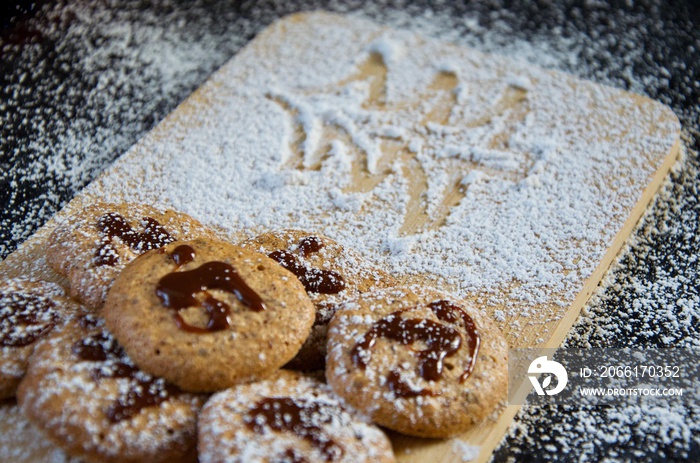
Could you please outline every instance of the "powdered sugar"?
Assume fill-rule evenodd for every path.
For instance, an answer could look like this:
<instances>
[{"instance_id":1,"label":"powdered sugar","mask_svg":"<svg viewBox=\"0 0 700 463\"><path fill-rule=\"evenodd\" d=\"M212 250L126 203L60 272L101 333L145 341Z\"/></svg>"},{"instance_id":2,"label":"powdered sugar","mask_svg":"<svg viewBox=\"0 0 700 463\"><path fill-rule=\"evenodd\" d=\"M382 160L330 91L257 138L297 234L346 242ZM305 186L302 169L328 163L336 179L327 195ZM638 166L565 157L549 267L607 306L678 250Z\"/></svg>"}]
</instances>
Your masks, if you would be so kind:
<instances>
[{"instance_id":1,"label":"powdered sugar","mask_svg":"<svg viewBox=\"0 0 700 463\"><path fill-rule=\"evenodd\" d=\"M200 460L204 463L215 461L233 461L238 457L245 461L267 461L294 453L306 459L325 460L342 462L359 461L388 461L391 445L382 432L340 401L325 384L314 378L282 371L269 379L220 392L212 396L203 409L199 425L200 441Z\"/></svg>"},{"instance_id":2,"label":"powdered sugar","mask_svg":"<svg viewBox=\"0 0 700 463\"><path fill-rule=\"evenodd\" d=\"M696 166L694 161L672 173L673 183L668 182L600 288L591 301L566 341L566 345L573 347L647 346L652 347L698 347L697 321L700 317L700 300L695 282L698 262L694 258L677 260L669 257L669 248L692 246L700 236L691 230L697 227L698 220L682 220L685 226L673 228L667 227L668 214L698 214L696 195L679 195L680 187L695 189L690 180L699 178ZM523 409L499 453L503 458L508 451L517 456L536 443L545 442L549 460L554 461L563 453L580 453L580 461L650 461L660 458L684 461L693 459L700 444L700 410L697 403L686 401L661 408L635 405L605 409L589 407L548 407L540 409ZM641 269L654 268L655 276L651 280L645 271L633 270L636 263ZM615 445L622 442L636 442L634 446ZM653 264L657 260L663 261L663 265Z\"/></svg>"},{"instance_id":3,"label":"powdered sugar","mask_svg":"<svg viewBox=\"0 0 700 463\"><path fill-rule=\"evenodd\" d=\"M199 90L207 105L193 104L195 118L181 117L148 137L117 162L111 172L86 189L87 194L115 200L164 203L237 236L262 232L271 227L319 230L402 274L427 273L441 277L462 295L478 295L487 306L504 306L508 316L534 315L540 304L569 304L600 261L663 156L670 150L676 135L673 119L662 106L625 99L616 90L578 82L574 85L562 77L514 62L483 56L355 19L331 20L319 14L313 19L271 29L264 39L275 46L273 54L264 41L245 49ZM336 153L340 142L353 155L351 176L335 162L326 162L322 144L327 138ZM481 90L461 106L450 96L461 77ZM405 145L421 146L414 158L397 154ZM447 57L460 71L440 75ZM520 77L517 86L509 84L514 74ZM381 58L372 57L372 50L380 50ZM280 82L279 75L295 76Z\"/></svg>"},{"instance_id":4,"label":"powdered sugar","mask_svg":"<svg viewBox=\"0 0 700 463\"><path fill-rule=\"evenodd\" d=\"M25 418L19 411L18 407L11 403L1 403L0 408L0 420L3 424L3 437L0 441L0 461L19 463L35 463L37 456L42 457L45 463L81 463L78 459L69 457Z\"/></svg>"},{"instance_id":5,"label":"powdered sugar","mask_svg":"<svg viewBox=\"0 0 700 463\"><path fill-rule=\"evenodd\" d=\"M74 452L106 458L131 453L148 458L179 447L193 447L196 416L204 401L204 397L180 392L159 378L155 378L137 369L96 317L88 316L65 326L53 336L44 341L37 349L21 395L21 409L48 434ZM83 325L91 327L84 330Z\"/></svg>"},{"instance_id":6,"label":"powdered sugar","mask_svg":"<svg viewBox=\"0 0 700 463\"><path fill-rule=\"evenodd\" d=\"M57 40L60 51L75 50L62 64L71 76L56 77L56 85L23 88L58 102L55 115L17 110L19 117L36 120L42 130L36 129L31 150L40 154L40 161L22 170L25 180L63 186L69 197L100 169L104 161L122 152L195 86L258 29L273 18L298 7L291 3L258 5L240 10L212 7L175 8L167 0L144 12L100 3L87 9L81 1L48 12L51 21L35 24L48 38ZM697 111L683 111L696 102L697 66L677 53L687 47L698 49L697 34L684 36L686 16L679 12L678 29L654 8L639 5L612 9L597 1L580 6L516 2L513 7L500 7L492 2L475 2L456 12L437 1L435 10L418 5L400 5L375 2L364 4L360 13L383 22L532 62L649 94L670 103L686 124L688 133L696 129ZM579 342L596 345L609 342L684 344L697 342L697 293L692 282L699 269L688 250L697 245L697 191L696 153L691 153L679 170L623 258L617 274L605 283L602 302L595 302L583 320L584 329ZM27 204L12 190L13 215L26 217L8 235L20 241L66 201L66 192L53 190ZM556 411L536 420L549 428L551 416L568 416L560 438L581 443L570 448L592 455L599 451L576 440L576 428L617 437L620 442L627 442L614 430L634 425L632 421L609 426L592 411L576 414ZM102 95L72 76L74 63L82 71L84 60L90 60L90 69L101 69ZM98 60L91 60L104 31L130 47L111 47L114 55L100 54ZM413 237L387 236L382 245L399 253L410 251ZM337 195L335 205L350 209L362 207L362 195L349 197ZM276 177L280 184L305 182L303 175L295 171ZM182 81L170 83L166 67L197 70L176 75ZM51 68L34 58L22 72L32 77L34 70ZM36 172L42 172L46 163L57 178L45 182ZM83 87L90 102L86 107L74 103ZM67 123L75 113L85 110L88 118ZM354 7L331 2L324 6L343 11ZM26 46L34 56L42 56L41 46ZM533 432L524 448L527 453L537 433ZM74 10L84 10L79 18L67 19ZM147 60L142 57L143 46L152 47ZM73 157L82 152L86 162L75 161ZM464 99L476 93L465 86ZM68 31L68 40L61 40L60 31ZM419 142L411 142L410 148L417 153ZM13 100L8 100L4 107L13 108ZM117 19L123 26L110 27ZM63 8L69 12L61 22ZM677 323L677 312L685 322Z\"/></svg>"},{"instance_id":7,"label":"powdered sugar","mask_svg":"<svg viewBox=\"0 0 700 463\"><path fill-rule=\"evenodd\" d=\"M467 462L475 460L479 456L480 450L481 450L479 446L475 446L463 441L457 439L453 443L452 449L454 454L460 458L462 462Z\"/></svg>"}]
</instances>

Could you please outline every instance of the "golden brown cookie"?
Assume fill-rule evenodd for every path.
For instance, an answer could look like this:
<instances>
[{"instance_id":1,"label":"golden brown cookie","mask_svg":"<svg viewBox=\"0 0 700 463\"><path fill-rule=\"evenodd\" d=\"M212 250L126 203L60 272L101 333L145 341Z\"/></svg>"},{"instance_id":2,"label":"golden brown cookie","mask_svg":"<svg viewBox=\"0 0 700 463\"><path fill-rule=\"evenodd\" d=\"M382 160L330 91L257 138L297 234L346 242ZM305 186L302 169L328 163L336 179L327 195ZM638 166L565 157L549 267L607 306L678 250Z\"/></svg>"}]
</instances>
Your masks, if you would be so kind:
<instances>
[{"instance_id":1,"label":"golden brown cookie","mask_svg":"<svg viewBox=\"0 0 700 463\"><path fill-rule=\"evenodd\" d=\"M328 323L339 304L374 288L392 285L395 281L386 273L354 252L325 236L297 230L279 230L260 235L244 242L241 246L266 254L296 275L302 283L316 308L316 318L312 332L299 353L287 366L291 368L305 370L322 369L325 363L326 344Z\"/></svg>"},{"instance_id":2,"label":"golden brown cookie","mask_svg":"<svg viewBox=\"0 0 700 463\"><path fill-rule=\"evenodd\" d=\"M90 307L98 309L102 306L108 290L114 279L128 262L146 251L158 248L173 241L190 239L202 236L212 236L212 232L196 220L184 213L138 204L123 203L119 204L96 203L69 217L57 226L48 240L46 258L52 269L69 279L71 296Z\"/></svg>"},{"instance_id":3,"label":"golden brown cookie","mask_svg":"<svg viewBox=\"0 0 700 463\"><path fill-rule=\"evenodd\" d=\"M112 462L196 462L196 418L207 397L183 392L162 379L147 374L137 368L105 328L102 320L93 315L86 315L70 322L37 345L27 373L19 387L17 397L22 412L70 455L77 456L89 461Z\"/></svg>"},{"instance_id":4,"label":"golden brown cookie","mask_svg":"<svg viewBox=\"0 0 700 463\"><path fill-rule=\"evenodd\" d=\"M268 380L227 389L212 396L203 409L199 420L199 440L198 444L200 463L241 463L296 462L371 463L393 462L394 458L390 442L381 430L359 416L357 412L345 406L326 384L312 377L295 372L281 370Z\"/></svg>"},{"instance_id":5,"label":"golden brown cookie","mask_svg":"<svg viewBox=\"0 0 700 463\"><path fill-rule=\"evenodd\" d=\"M460 434L476 422L488 415L505 396L507 385L507 344L497 327L470 304L434 290L412 287L387 289L374 291L342 306L330 323L326 375L333 390L350 404L367 414L377 423L402 433L422 437L448 437Z\"/></svg>"},{"instance_id":6,"label":"golden brown cookie","mask_svg":"<svg viewBox=\"0 0 700 463\"><path fill-rule=\"evenodd\" d=\"M18 384L26 372L28 361L36 342L71 317L84 312L83 308L65 296L64 290L57 284L44 281L16 278L0 281L0 399L14 396Z\"/></svg>"},{"instance_id":7,"label":"golden brown cookie","mask_svg":"<svg viewBox=\"0 0 700 463\"><path fill-rule=\"evenodd\" d=\"M192 391L217 391L233 385L263 378L274 372L295 356L311 329L314 318L314 308L302 285L292 274L264 255L220 241L201 239L193 241L172 243L159 250L148 252L128 265L115 281L103 309L107 325L137 364L146 371L165 378L184 389Z\"/></svg>"}]
</instances>

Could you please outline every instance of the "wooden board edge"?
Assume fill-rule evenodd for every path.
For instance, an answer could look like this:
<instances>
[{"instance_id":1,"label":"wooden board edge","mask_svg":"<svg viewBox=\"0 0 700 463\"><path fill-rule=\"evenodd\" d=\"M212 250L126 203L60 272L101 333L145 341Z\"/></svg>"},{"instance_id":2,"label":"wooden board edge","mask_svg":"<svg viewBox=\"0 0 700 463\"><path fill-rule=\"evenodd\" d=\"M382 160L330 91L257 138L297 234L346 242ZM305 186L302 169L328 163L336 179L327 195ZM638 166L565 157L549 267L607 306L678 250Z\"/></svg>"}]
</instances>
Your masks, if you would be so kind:
<instances>
[{"instance_id":1,"label":"wooden board edge","mask_svg":"<svg viewBox=\"0 0 700 463\"><path fill-rule=\"evenodd\" d=\"M518 405L507 405L503 410L498 419L493 423L489 432L481 445L478 457L470 463L487 463L491 458L494 451L502 441L515 418L518 412L521 410L522 406ZM454 455L447 463L460 463L464 461L460 456Z\"/></svg>"},{"instance_id":2,"label":"wooden board edge","mask_svg":"<svg viewBox=\"0 0 700 463\"><path fill-rule=\"evenodd\" d=\"M629 216L616 236L601 262L586 282L565 315L556 326L549 340L539 347L550 348L559 348L576 321L582 309L594 292L613 263L644 214L647 208L664 182L681 153L680 124L678 123L678 137L659 167L653 176L651 181L633 208ZM507 405L490 428L484 439L478 456L472 463L486 463L491 459L493 452L502 441L518 412L523 408L519 405ZM462 461L456 454L445 463L455 463Z\"/></svg>"},{"instance_id":3,"label":"wooden board edge","mask_svg":"<svg viewBox=\"0 0 700 463\"><path fill-rule=\"evenodd\" d=\"M664 159L633 208L629 216L614 239L600 263L585 283L582 289L576 297L570 307L557 324L550 337L544 344L537 347L554 348L559 348L570 331L584 306L593 294L610 267L613 263L641 219L677 160L679 159L681 151L680 128L679 124L678 135L668 154Z\"/></svg>"}]
</instances>

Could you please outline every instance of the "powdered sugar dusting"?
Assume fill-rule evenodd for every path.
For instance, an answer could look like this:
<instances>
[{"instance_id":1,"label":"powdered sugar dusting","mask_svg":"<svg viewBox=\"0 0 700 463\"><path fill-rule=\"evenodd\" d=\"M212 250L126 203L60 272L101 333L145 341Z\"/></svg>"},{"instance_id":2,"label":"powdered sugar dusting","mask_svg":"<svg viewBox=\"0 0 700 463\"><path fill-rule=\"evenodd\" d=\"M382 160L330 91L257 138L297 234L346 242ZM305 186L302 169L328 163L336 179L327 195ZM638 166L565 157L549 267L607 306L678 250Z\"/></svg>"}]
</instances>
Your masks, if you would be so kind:
<instances>
[{"instance_id":1,"label":"powdered sugar dusting","mask_svg":"<svg viewBox=\"0 0 700 463\"><path fill-rule=\"evenodd\" d=\"M217 461L231 461L238 458L244 461L265 461L290 457L290 452L310 461L363 462L383 462L392 460L390 443L384 433L344 404L328 387L316 378L293 374L283 370L267 380L226 390L213 395L203 409L199 425L200 441L200 462L205 463Z\"/></svg>"},{"instance_id":2,"label":"powdered sugar dusting","mask_svg":"<svg viewBox=\"0 0 700 463\"><path fill-rule=\"evenodd\" d=\"M38 31L50 40L48 46L34 42L20 46L3 44L4 56L22 56L7 87L10 97L1 103L3 127L11 131L14 123L26 118L30 149L23 147L24 135L0 137L3 152L37 159L27 164L7 162L5 173L19 172L19 179L10 185L8 204L3 213L3 255L28 236L114 157L122 152L173 107L254 33L271 20L299 8L294 2L251 4L236 9L211 3L182 6L164 0L142 10L108 2L71 2L56 7L48 3L37 20L29 22L30 31ZM650 95L672 105L685 124L686 136L697 131L698 71L694 60L684 60L681 50L698 50L700 42L690 14L633 1L613 8L601 1L575 4L516 2L506 5L490 2L471 2L467 8L440 2L427 5L378 1L358 6L351 2L306 2L305 7L322 7L340 11L352 10L381 22L568 72ZM697 249L697 153L691 152L681 165L637 235L633 246L624 252L618 272L604 283L600 298L582 318L583 329L576 343L597 345L623 342L667 345L697 343L698 297L693 281L699 270L690 250ZM591 460L624 458L610 452L630 447L628 430L650 418L635 413L628 421L609 422L600 411L532 410L521 413L518 438L509 440L505 450L557 461L563 454L545 452L540 445L553 427L558 429L552 439ZM636 452L656 453L655 435L663 426L650 428L642 441L635 433ZM410 251L412 237L388 237L385 244L398 253ZM672 420L682 439L698 417L685 411L685 420ZM280 184L305 181L296 171L268 180ZM21 192L33 181L48 189L36 199ZM350 209L360 207L360 195L354 198L337 197L336 206ZM80 78L84 68L96 73L101 85ZM46 55L55 45L59 63L53 69ZM680 447L698 446L695 431ZM39 106L42 96L52 102L48 111ZM466 98L475 92L464 86L458 98ZM106 43L114 53L97 53ZM420 143L412 141L410 149L417 153ZM120 46L114 46L107 38L116 38ZM694 139L687 138L688 146L697 146ZM47 164L54 177L46 179ZM177 73L177 69L190 69L194 72ZM144 59L144 46L152 49ZM595 446L587 442L596 434ZM110 26L117 19L121 27ZM81 15L70 18L77 9Z\"/></svg>"},{"instance_id":3,"label":"powdered sugar dusting","mask_svg":"<svg viewBox=\"0 0 700 463\"><path fill-rule=\"evenodd\" d=\"M535 313L541 304L569 305L594 270L661 160L670 150L677 135L674 119L663 106L625 98L615 89L578 82L510 60L484 56L356 19L333 19L319 14L306 20L273 27L261 41L247 48L217 73L199 93L208 105L192 104L193 116L184 115L149 136L117 162L111 172L86 189L88 195L149 203L160 202L185 211L204 222L225 228L232 236L262 232L271 227L319 230L404 275L432 273L457 288L460 296L477 295L486 305L503 307L511 318ZM337 152L339 142L352 153L353 173L337 169L338 162L325 162L324 142ZM460 78L480 89L460 104L451 96ZM399 154L418 139L421 147L413 157ZM136 190L123 181L125 174L139 185ZM448 57L457 73L444 71ZM350 208L339 208L337 204L355 204ZM279 75L293 76L281 82Z\"/></svg>"},{"instance_id":4,"label":"powdered sugar dusting","mask_svg":"<svg viewBox=\"0 0 700 463\"><path fill-rule=\"evenodd\" d=\"M463 441L457 439L453 443L452 449L454 454L460 458L462 462L467 462L475 460L479 456L480 450L481 450L479 446L475 446Z\"/></svg>"},{"instance_id":5,"label":"powdered sugar dusting","mask_svg":"<svg viewBox=\"0 0 700 463\"><path fill-rule=\"evenodd\" d=\"M63 288L56 284L47 282L22 278L13 278L0 282L0 398L14 397L18 383L25 374L30 356L36 343L48 335L57 327L78 314L82 309L66 297Z\"/></svg>"},{"instance_id":6,"label":"powdered sugar dusting","mask_svg":"<svg viewBox=\"0 0 700 463\"><path fill-rule=\"evenodd\" d=\"M41 457L45 463L80 463L79 459L69 457L21 414L18 407L13 402L5 402L0 405L0 420L3 424L3 437L0 441L0 461L19 463L35 463L37 457Z\"/></svg>"},{"instance_id":7,"label":"powdered sugar dusting","mask_svg":"<svg viewBox=\"0 0 700 463\"><path fill-rule=\"evenodd\" d=\"M72 451L90 458L114 458L120 455L136 455L140 458L152 458L167 451L174 455L185 454L195 445L195 420L206 397L182 392L157 379L137 369L109 333L105 332L103 322L95 316L89 315L66 325L52 336L42 341L35 351L31 365L18 395L21 409L48 434Z\"/></svg>"}]
</instances>

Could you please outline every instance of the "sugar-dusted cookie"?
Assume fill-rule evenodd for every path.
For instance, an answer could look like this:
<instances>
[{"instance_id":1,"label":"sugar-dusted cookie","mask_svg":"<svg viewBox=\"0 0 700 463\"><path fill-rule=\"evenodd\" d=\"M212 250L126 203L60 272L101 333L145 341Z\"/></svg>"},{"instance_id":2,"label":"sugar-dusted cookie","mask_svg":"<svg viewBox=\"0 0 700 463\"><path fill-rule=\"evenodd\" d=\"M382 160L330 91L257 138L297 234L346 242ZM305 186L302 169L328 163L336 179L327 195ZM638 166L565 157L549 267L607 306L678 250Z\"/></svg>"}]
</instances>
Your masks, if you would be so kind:
<instances>
[{"instance_id":1,"label":"sugar-dusted cookie","mask_svg":"<svg viewBox=\"0 0 700 463\"><path fill-rule=\"evenodd\" d=\"M262 234L242 243L242 247L250 248L267 255L295 274L303 284L316 308L316 318L312 332L299 353L287 366L291 368L307 370L322 369L325 361L327 330L328 323L339 304L374 288L391 285L395 281L388 274L354 252L325 236L297 230L280 230Z\"/></svg>"},{"instance_id":2,"label":"sugar-dusted cookie","mask_svg":"<svg viewBox=\"0 0 700 463\"><path fill-rule=\"evenodd\" d=\"M128 265L115 281L103 309L108 326L136 363L146 371L165 378L187 391L216 391L233 385L266 377L294 357L310 332L314 318L314 308L301 283L288 271L264 255L220 241L201 239L187 242L174 242L159 250L148 252Z\"/></svg>"},{"instance_id":3,"label":"sugar-dusted cookie","mask_svg":"<svg viewBox=\"0 0 700 463\"><path fill-rule=\"evenodd\" d=\"M8 399L0 402L0 452L0 462L7 463L84 463L80 459L70 457L58 446L24 416L13 399Z\"/></svg>"},{"instance_id":4,"label":"sugar-dusted cookie","mask_svg":"<svg viewBox=\"0 0 700 463\"><path fill-rule=\"evenodd\" d=\"M505 396L507 385L507 344L497 327L466 301L460 301L438 291L412 287L387 289L374 291L342 306L330 323L326 375L334 391L358 409L366 413L377 423L402 433L422 437L447 437L459 434L490 413Z\"/></svg>"},{"instance_id":5,"label":"sugar-dusted cookie","mask_svg":"<svg viewBox=\"0 0 700 463\"><path fill-rule=\"evenodd\" d=\"M359 416L357 412L345 406L326 384L315 378L298 372L281 370L272 377L264 381L231 388L213 395L203 408L199 422L199 440L198 444L200 463L328 462L335 463L390 462L394 461L391 444L382 431Z\"/></svg>"},{"instance_id":6,"label":"sugar-dusted cookie","mask_svg":"<svg viewBox=\"0 0 700 463\"><path fill-rule=\"evenodd\" d=\"M0 281L0 399L11 397L15 395L16 388L26 371L29 357L33 351L35 343L69 318L85 311L82 307L65 296L64 290L57 284L44 281L16 278Z\"/></svg>"},{"instance_id":7,"label":"sugar-dusted cookie","mask_svg":"<svg viewBox=\"0 0 700 463\"><path fill-rule=\"evenodd\" d=\"M56 227L48 241L46 255L47 262L55 271L67 277L70 283L71 296L93 308L100 308L113 281L126 264L142 253L157 248L174 241L212 235L211 231L196 220L184 213L138 204L123 203L119 204L95 203L70 216Z\"/></svg>"},{"instance_id":8,"label":"sugar-dusted cookie","mask_svg":"<svg viewBox=\"0 0 700 463\"><path fill-rule=\"evenodd\" d=\"M165 381L142 372L135 366L110 334L105 330L103 321L94 315L86 315L70 322L37 345L26 376L18 388L17 399L23 413L69 454L91 461L110 462L196 462L196 418L206 397L183 392Z\"/></svg>"}]
</instances>

